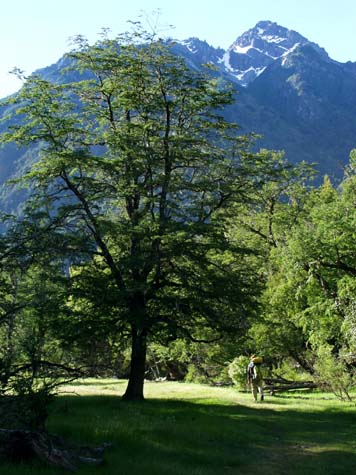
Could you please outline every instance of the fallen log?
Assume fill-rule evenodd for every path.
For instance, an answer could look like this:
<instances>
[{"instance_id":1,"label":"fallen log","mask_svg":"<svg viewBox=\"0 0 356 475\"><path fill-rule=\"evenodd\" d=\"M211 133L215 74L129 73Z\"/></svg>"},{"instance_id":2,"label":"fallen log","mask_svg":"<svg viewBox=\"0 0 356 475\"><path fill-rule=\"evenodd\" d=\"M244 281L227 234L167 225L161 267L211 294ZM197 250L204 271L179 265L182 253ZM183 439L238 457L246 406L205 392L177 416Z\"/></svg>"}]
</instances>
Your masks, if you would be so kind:
<instances>
[{"instance_id":1,"label":"fallen log","mask_svg":"<svg viewBox=\"0 0 356 475\"><path fill-rule=\"evenodd\" d=\"M268 377L263 379L266 384L272 385L275 384L293 384L297 382L293 380L288 380L282 377L268 378Z\"/></svg>"},{"instance_id":2,"label":"fallen log","mask_svg":"<svg viewBox=\"0 0 356 475\"><path fill-rule=\"evenodd\" d=\"M272 395L278 392L282 392L303 389L314 389L318 388L318 385L312 381L295 382L291 381L275 379L276 380L265 380L264 390L269 391Z\"/></svg>"},{"instance_id":3,"label":"fallen log","mask_svg":"<svg viewBox=\"0 0 356 475\"><path fill-rule=\"evenodd\" d=\"M46 432L40 432L18 429L0 429L0 455L13 462L26 462L31 460L37 458L48 464L53 465L71 471L75 471L78 467L79 463L88 463L94 465L101 465L104 461L103 455L105 449L112 445L106 443L99 447L94 448L86 447L76 447L69 444L63 439L57 436L51 435Z\"/></svg>"}]
</instances>

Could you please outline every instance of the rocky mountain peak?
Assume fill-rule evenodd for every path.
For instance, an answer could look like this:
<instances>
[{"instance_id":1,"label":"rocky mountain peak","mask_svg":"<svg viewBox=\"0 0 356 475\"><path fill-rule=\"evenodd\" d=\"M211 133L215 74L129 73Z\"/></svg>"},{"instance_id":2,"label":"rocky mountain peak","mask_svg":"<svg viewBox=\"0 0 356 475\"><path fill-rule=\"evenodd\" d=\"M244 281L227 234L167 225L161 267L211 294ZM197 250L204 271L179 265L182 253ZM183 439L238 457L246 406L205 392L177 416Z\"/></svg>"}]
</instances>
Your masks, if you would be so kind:
<instances>
[{"instance_id":1,"label":"rocky mountain peak","mask_svg":"<svg viewBox=\"0 0 356 475\"><path fill-rule=\"evenodd\" d=\"M289 54L306 45L310 45L324 60L331 61L326 52L316 44L311 42L296 31L288 29L271 21L260 21L256 25L239 36L226 51L221 48L215 48L206 42L194 37L183 40L175 40L176 46L173 50L178 54L184 56L191 67L199 69L202 63L210 63L217 66L218 70L240 85L247 86L266 70L271 64L277 61L285 62Z\"/></svg>"},{"instance_id":2,"label":"rocky mountain peak","mask_svg":"<svg viewBox=\"0 0 356 475\"><path fill-rule=\"evenodd\" d=\"M292 30L289 30L281 26L274 22L268 21L262 21L257 23L255 27L247 31L237 38L237 39L230 48L244 48L249 47L258 49L258 48L270 53L272 57L279 57L298 43L303 44L308 42L308 40L298 33Z\"/></svg>"},{"instance_id":3,"label":"rocky mountain peak","mask_svg":"<svg viewBox=\"0 0 356 475\"><path fill-rule=\"evenodd\" d=\"M298 33L283 27L274 22L268 21L260 21L251 29L247 31L237 38L224 54L223 61L225 68L234 76L236 81L245 87L258 76L263 73L266 68L275 61L286 57L298 47L308 44L312 45L319 53L327 57L327 54L320 47Z\"/></svg>"}]
</instances>

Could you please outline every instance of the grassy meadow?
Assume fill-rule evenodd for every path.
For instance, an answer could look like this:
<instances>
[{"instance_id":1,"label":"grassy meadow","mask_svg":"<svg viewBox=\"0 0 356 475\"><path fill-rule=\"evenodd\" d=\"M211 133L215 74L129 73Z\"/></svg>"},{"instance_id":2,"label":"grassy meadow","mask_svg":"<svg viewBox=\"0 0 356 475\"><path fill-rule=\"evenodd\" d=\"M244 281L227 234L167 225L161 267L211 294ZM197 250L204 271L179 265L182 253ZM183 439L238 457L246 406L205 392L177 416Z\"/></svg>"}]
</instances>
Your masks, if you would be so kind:
<instances>
[{"instance_id":1,"label":"grassy meadow","mask_svg":"<svg viewBox=\"0 0 356 475\"><path fill-rule=\"evenodd\" d=\"M195 384L168 382L157 383L147 382L145 392L147 400L142 403L122 402L118 396L124 392L126 382L114 380L85 380L65 388L63 394L56 399L48 426L50 431L80 444L100 445L104 442L110 442L114 445L106 451L105 465L98 467L82 465L76 474L127 475L188 475L253 474L314 475L323 474L344 475L356 473L356 403L341 403L332 394L308 393L291 395L267 396L263 403L254 403L250 394L238 393L234 388L218 388ZM0 464L0 475L60 475L68 472L50 467Z\"/></svg>"}]
</instances>

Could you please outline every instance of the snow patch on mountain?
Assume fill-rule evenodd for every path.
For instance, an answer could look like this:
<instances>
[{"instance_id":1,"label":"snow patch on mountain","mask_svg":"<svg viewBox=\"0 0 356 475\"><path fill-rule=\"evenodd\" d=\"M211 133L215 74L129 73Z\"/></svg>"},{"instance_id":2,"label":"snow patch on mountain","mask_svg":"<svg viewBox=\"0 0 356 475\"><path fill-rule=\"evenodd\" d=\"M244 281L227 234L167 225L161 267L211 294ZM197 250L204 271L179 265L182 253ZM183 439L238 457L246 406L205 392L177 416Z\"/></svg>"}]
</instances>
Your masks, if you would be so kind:
<instances>
[{"instance_id":1,"label":"snow patch on mountain","mask_svg":"<svg viewBox=\"0 0 356 475\"><path fill-rule=\"evenodd\" d=\"M176 40L177 43L181 44L181 45L186 47L192 54L196 54L198 51L198 50L194 44L194 42L190 39L188 40Z\"/></svg>"},{"instance_id":2,"label":"snow patch on mountain","mask_svg":"<svg viewBox=\"0 0 356 475\"><path fill-rule=\"evenodd\" d=\"M234 44L233 47L233 51L240 54L246 54L249 50L249 49L253 48L253 46L252 44L243 47L237 44Z\"/></svg>"},{"instance_id":3,"label":"snow patch on mountain","mask_svg":"<svg viewBox=\"0 0 356 475\"><path fill-rule=\"evenodd\" d=\"M288 58L289 54L295 51L300 45L300 43L296 43L292 48L282 55L282 61L281 63L283 67L285 65Z\"/></svg>"},{"instance_id":4,"label":"snow patch on mountain","mask_svg":"<svg viewBox=\"0 0 356 475\"><path fill-rule=\"evenodd\" d=\"M270 43L277 43L277 44L282 42L286 39L277 36L271 35L261 35L261 38Z\"/></svg>"}]
</instances>

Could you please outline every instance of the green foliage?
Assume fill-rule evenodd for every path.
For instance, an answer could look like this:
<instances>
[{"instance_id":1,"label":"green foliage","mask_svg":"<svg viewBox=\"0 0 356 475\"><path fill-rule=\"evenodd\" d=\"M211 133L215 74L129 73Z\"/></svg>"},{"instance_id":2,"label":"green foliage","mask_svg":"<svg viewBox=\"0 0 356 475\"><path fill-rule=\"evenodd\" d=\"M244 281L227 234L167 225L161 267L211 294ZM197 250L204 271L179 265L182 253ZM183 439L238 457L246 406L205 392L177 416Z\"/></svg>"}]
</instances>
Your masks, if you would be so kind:
<instances>
[{"instance_id":1,"label":"green foliage","mask_svg":"<svg viewBox=\"0 0 356 475\"><path fill-rule=\"evenodd\" d=\"M348 365L353 365L352 351L348 342L352 332L352 311L350 305L355 288L356 263L354 249L354 233L355 209L353 204L355 196L354 179L350 170L338 190L333 187L327 176L322 185L305 196L295 220L287 222L279 228L282 233L269 255L265 293L262 299L263 309L262 318L254 325L249 333L257 348L261 348L264 354L275 360L274 364L278 366L284 357L291 358L301 367L313 374L315 370L314 363L319 348L331 345L334 354L348 351ZM290 204L284 203L288 210Z\"/></svg>"},{"instance_id":2,"label":"green foliage","mask_svg":"<svg viewBox=\"0 0 356 475\"><path fill-rule=\"evenodd\" d=\"M0 410L2 426L11 429L21 429L39 431L45 430L46 424L50 411L50 407L53 402L55 394L55 388L58 382L52 375L42 379L38 378L34 379L29 372L25 373L23 372L10 380L8 388L7 396L0 399Z\"/></svg>"},{"instance_id":3,"label":"green foliage","mask_svg":"<svg viewBox=\"0 0 356 475\"><path fill-rule=\"evenodd\" d=\"M185 381L188 383L192 382L197 383L208 383L209 381L206 374L203 374L201 370L195 365L194 364L190 364L187 369L187 373L185 377Z\"/></svg>"},{"instance_id":4,"label":"green foliage","mask_svg":"<svg viewBox=\"0 0 356 475\"><path fill-rule=\"evenodd\" d=\"M250 361L249 357L240 355L231 362L228 367L228 372L229 376L235 385L241 390L246 391L248 387L247 380L247 367Z\"/></svg>"},{"instance_id":5,"label":"green foliage","mask_svg":"<svg viewBox=\"0 0 356 475\"><path fill-rule=\"evenodd\" d=\"M289 381L303 381L310 380L310 374L306 371L298 364L297 364L293 358L289 357L290 358L284 358L275 366L271 369L271 373L272 377L282 378Z\"/></svg>"},{"instance_id":6,"label":"green foliage","mask_svg":"<svg viewBox=\"0 0 356 475\"><path fill-rule=\"evenodd\" d=\"M174 380L183 380L189 370L188 368L191 361L191 355L189 345L182 339L178 339L166 345L164 345L157 343L152 343L148 346L147 363L147 377L157 380L163 379Z\"/></svg>"},{"instance_id":7,"label":"green foliage","mask_svg":"<svg viewBox=\"0 0 356 475\"><path fill-rule=\"evenodd\" d=\"M348 369L341 355L337 356L333 355L332 350L334 349L329 345L325 345L318 348L315 369L316 370L315 379L320 386L329 391L332 391L341 401L350 401L352 400L350 392L356 383L355 378L355 374Z\"/></svg>"},{"instance_id":8,"label":"green foliage","mask_svg":"<svg viewBox=\"0 0 356 475\"><path fill-rule=\"evenodd\" d=\"M212 337L211 331L205 334L206 342L193 342L186 339L177 339L164 345L157 343L150 343L148 347L146 378L156 380L183 380L189 382L197 382L215 385L230 384L231 380L228 374L228 362L236 350L236 341L226 338L216 341L208 341L209 333Z\"/></svg>"},{"instance_id":9,"label":"green foliage","mask_svg":"<svg viewBox=\"0 0 356 475\"><path fill-rule=\"evenodd\" d=\"M24 223L19 223L0 239L0 296L0 411L3 426L14 429L23 428L33 430L43 430L49 413L49 408L58 385L71 379L76 372L71 366L70 356L63 353L58 336L58 322L64 317L68 288L68 279L55 257L50 257L48 251L44 246L38 254L38 242L33 242L27 233L28 229Z\"/></svg>"},{"instance_id":10,"label":"green foliage","mask_svg":"<svg viewBox=\"0 0 356 475\"><path fill-rule=\"evenodd\" d=\"M353 299L351 301L345 310L345 318L342 325L342 333L344 337L345 345L352 356L356 353L356 303ZM351 355L351 363L353 359Z\"/></svg>"}]
</instances>

